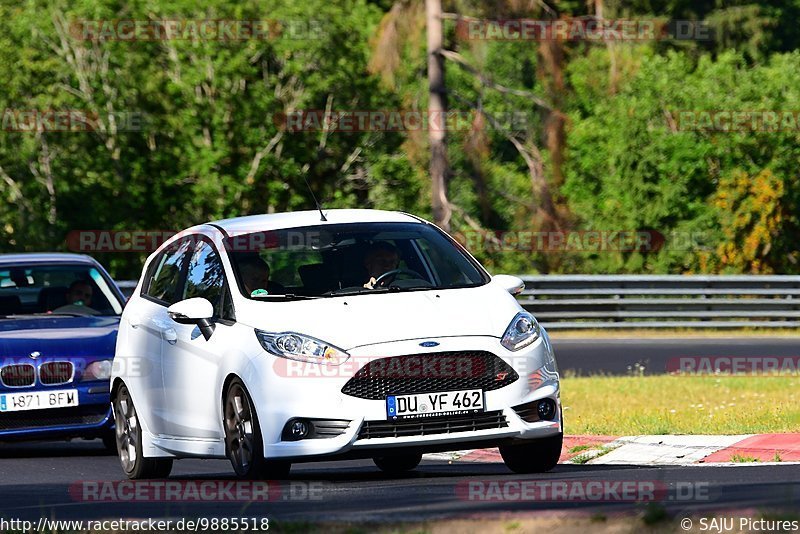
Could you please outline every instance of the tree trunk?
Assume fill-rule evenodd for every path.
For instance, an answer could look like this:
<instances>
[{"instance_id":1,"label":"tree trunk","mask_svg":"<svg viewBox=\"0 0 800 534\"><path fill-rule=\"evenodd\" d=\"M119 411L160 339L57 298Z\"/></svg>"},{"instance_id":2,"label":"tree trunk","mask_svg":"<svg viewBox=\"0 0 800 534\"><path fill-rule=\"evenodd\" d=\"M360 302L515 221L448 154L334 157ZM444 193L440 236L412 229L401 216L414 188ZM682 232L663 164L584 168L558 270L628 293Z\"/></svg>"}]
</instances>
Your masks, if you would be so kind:
<instances>
[{"instance_id":1,"label":"tree trunk","mask_svg":"<svg viewBox=\"0 0 800 534\"><path fill-rule=\"evenodd\" d=\"M430 164L433 222L444 230L449 232L451 209L447 197L447 180L449 172L446 141L446 122L445 117L447 109L444 74L444 59L441 53L443 42L442 13L441 0L426 0L427 38L429 96L428 116L429 120Z\"/></svg>"},{"instance_id":2,"label":"tree trunk","mask_svg":"<svg viewBox=\"0 0 800 534\"><path fill-rule=\"evenodd\" d=\"M544 133L546 145L550 153L552 184L553 188L557 190L563 182L564 147L566 142L565 123L564 115L561 111L563 102L563 95L565 91L564 74L563 70L564 56L563 44L556 40L546 40L540 44L538 50L542 77L552 108L547 114L544 123Z\"/></svg>"}]
</instances>

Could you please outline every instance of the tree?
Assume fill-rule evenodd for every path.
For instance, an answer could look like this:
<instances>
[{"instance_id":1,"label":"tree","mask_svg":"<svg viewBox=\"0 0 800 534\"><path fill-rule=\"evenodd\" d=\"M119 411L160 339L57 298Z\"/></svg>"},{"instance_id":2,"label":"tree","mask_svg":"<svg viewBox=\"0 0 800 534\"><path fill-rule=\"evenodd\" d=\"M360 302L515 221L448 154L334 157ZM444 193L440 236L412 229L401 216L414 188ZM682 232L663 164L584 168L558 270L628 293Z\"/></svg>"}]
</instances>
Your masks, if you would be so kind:
<instances>
[{"instance_id":1,"label":"tree","mask_svg":"<svg viewBox=\"0 0 800 534\"><path fill-rule=\"evenodd\" d=\"M444 72L445 64L442 52L443 46L442 11L441 0L426 0L427 45L429 98L428 111L429 121L438 125L428 128L430 148L430 166L433 222L446 231L450 230L451 209L447 197L447 181L449 170L447 159L446 130L447 124L445 118L447 113L446 92Z\"/></svg>"}]
</instances>

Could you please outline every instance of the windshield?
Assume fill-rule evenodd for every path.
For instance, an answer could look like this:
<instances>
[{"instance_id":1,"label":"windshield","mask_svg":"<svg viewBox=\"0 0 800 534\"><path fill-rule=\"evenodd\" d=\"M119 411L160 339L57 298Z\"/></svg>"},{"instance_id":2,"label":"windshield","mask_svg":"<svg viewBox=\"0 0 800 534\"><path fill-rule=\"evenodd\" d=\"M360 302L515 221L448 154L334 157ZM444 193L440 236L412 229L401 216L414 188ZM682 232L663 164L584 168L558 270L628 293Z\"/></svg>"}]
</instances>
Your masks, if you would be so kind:
<instances>
[{"instance_id":1,"label":"windshield","mask_svg":"<svg viewBox=\"0 0 800 534\"><path fill-rule=\"evenodd\" d=\"M123 306L101 273L90 265L38 264L28 265L0 266L0 317L27 314L46 314L76 316L97 316L120 315Z\"/></svg>"},{"instance_id":2,"label":"windshield","mask_svg":"<svg viewBox=\"0 0 800 534\"><path fill-rule=\"evenodd\" d=\"M482 285L490 280L484 271L441 231L429 225L417 223L357 223L288 229L244 234L227 238L226 247L233 263L240 291L248 298L261 299L296 297L318 297L381 292L460 288Z\"/></svg>"}]
</instances>

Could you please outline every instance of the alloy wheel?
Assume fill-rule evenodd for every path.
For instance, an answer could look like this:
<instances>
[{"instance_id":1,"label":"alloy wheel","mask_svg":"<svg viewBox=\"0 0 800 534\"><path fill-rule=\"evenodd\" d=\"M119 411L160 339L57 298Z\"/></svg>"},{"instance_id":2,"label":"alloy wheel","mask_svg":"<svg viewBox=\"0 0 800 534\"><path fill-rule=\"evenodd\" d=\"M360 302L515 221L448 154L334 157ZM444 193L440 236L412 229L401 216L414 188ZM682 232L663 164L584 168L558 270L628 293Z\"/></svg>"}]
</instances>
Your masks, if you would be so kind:
<instances>
[{"instance_id":1,"label":"alloy wheel","mask_svg":"<svg viewBox=\"0 0 800 534\"><path fill-rule=\"evenodd\" d=\"M234 384L228 392L225 407L226 445L232 463L237 474L242 475L247 474L254 460L255 441L253 416L248 395L240 384Z\"/></svg>"},{"instance_id":2,"label":"alloy wheel","mask_svg":"<svg viewBox=\"0 0 800 534\"><path fill-rule=\"evenodd\" d=\"M127 390L124 386L118 394L115 412L116 440L120 459L122 466L126 473L130 473L135 469L138 458L136 445L138 440L139 430L138 419L135 408Z\"/></svg>"}]
</instances>

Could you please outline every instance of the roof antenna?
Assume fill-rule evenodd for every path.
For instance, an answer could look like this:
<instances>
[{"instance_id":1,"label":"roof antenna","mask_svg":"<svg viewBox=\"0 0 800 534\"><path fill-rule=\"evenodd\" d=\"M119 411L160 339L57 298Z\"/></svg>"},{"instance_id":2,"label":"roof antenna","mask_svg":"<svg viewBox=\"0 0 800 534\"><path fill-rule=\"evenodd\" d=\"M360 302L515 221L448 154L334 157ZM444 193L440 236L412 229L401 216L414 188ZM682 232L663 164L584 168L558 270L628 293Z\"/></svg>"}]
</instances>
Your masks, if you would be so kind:
<instances>
[{"instance_id":1,"label":"roof antenna","mask_svg":"<svg viewBox=\"0 0 800 534\"><path fill-rule=\"evenodd\" d=\"M304 173L303 175L304 181L312 197L319 212L321 217L321 221L326 222L328 221L324 214L322 210L321 206L316 197Z\"/></svg>"}]
</instances>

